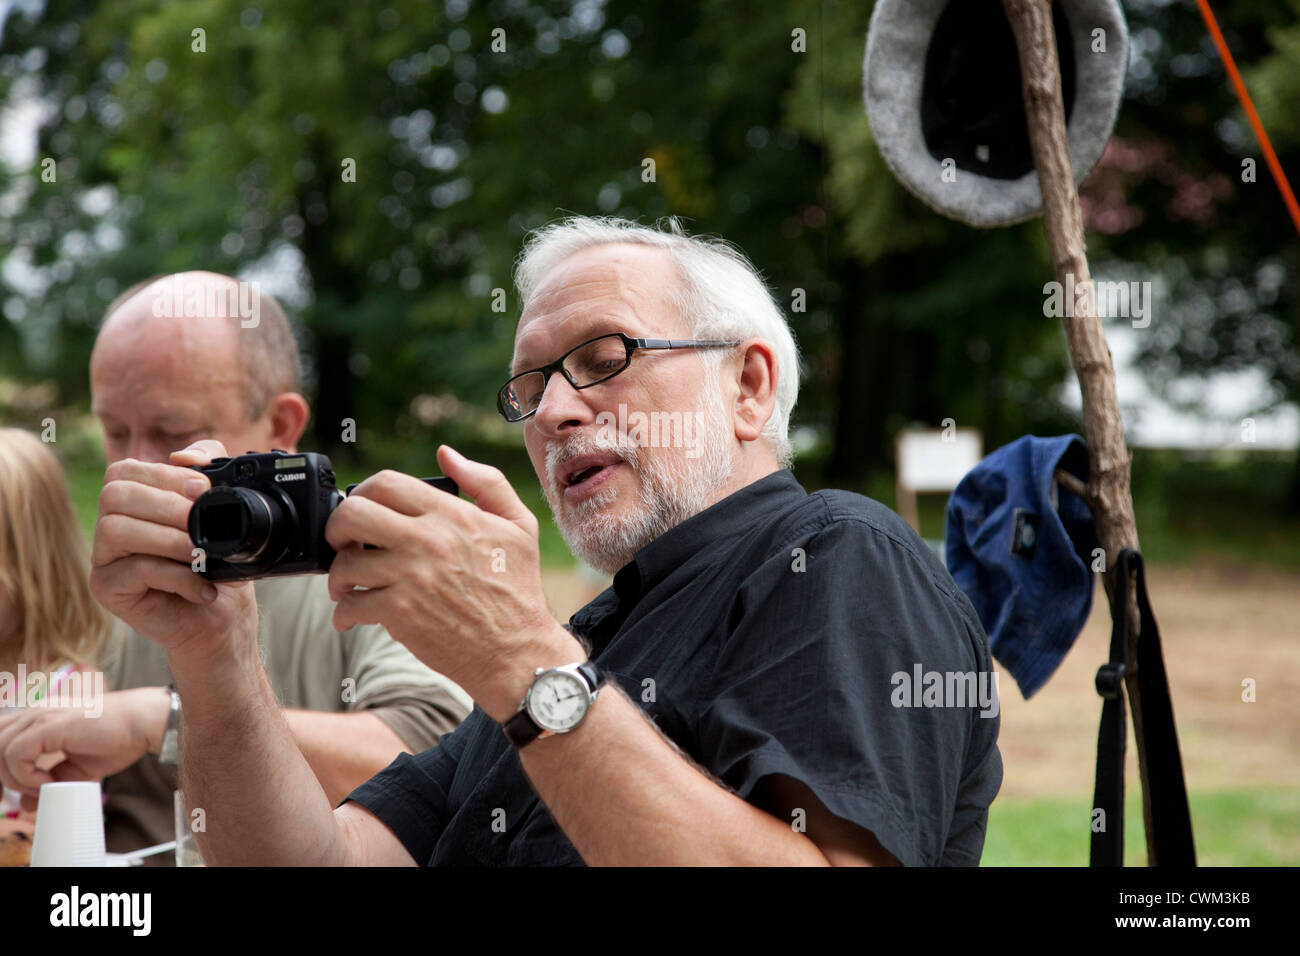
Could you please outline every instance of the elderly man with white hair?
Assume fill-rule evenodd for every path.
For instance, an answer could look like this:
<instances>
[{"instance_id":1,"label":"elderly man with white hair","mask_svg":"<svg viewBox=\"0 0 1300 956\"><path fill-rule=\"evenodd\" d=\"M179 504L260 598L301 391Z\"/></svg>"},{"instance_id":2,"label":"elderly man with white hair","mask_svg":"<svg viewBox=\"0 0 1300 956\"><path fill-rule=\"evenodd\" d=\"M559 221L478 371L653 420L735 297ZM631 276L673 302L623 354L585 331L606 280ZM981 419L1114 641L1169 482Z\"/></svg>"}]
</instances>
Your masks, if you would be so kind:
<instances>
[{"instance_id":1,"label":"elderly man with white hair","mask_svg":"<svg viewBox=\"0 0 1300 956\"><path fill-rule=\"evenodd\" d=\"M840 491L806 493L793 476L787 431L798 388L796 343L769 293L745 257L726 244L617 220L576 218L534 232L520 256L516 277L523 304L510 377L497 396L501 413L518 426L558 526L575 554L614 577L612 586L561 626L548 610L541 586L536 520L499 471L442 446L438 461L472 501L443 494L408 476L383 471L364 482L330 517L326 536L339 553L328 575L336 629L380 622L421 661L459 683L477 703L469 719L431 751L399 757L333 810L280 716L256 652L257 610L249 584L211 583L190 572L188 543L175 537L194 472L178 467L226 454L215 441L200 441L165 465L113 466L107 479L149 491L104 495L101 502L124 503L114 517L101 513L97 554L121 555L94 568L91 585L104 604L164 648L184 705L182 786L192 804L207 808L204 858L216 864L975 864L981 855L989 805L1001 783L996 711L945 697L943 679L991 673L986 638L971 606L921 540L892 512L870 499ZM915 675L927 693L899 694L898 675Z\"/></svg>"}]
</instances>

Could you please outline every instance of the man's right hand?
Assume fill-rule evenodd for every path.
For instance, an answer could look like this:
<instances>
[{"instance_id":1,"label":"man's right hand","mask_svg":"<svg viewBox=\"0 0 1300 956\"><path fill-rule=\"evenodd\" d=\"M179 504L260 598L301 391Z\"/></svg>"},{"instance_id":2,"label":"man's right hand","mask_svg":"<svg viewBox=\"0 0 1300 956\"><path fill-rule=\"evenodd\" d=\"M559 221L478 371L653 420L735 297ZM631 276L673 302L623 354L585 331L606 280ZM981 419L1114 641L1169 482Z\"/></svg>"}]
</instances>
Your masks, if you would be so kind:
<instances>
[{"instance_id":1,"label":"man's right hand","mask_svg":"<svg viewBox=\"0 0 1300 956\"><path fill-rule=\"evenodd\" d=\"M207 477L185 466L202 465L227 453L220 442L206 439L171 455L171 465L127 459L109 465L99 500L99 516L95 531L90 582L93 595L106 609L167 650L202 656L220 652L236 628L250 626L255 639L257 610L251 582L210 582L192 569L193 547L186 527L192 503L211 485Z\"/></svg>"}]
</instances>

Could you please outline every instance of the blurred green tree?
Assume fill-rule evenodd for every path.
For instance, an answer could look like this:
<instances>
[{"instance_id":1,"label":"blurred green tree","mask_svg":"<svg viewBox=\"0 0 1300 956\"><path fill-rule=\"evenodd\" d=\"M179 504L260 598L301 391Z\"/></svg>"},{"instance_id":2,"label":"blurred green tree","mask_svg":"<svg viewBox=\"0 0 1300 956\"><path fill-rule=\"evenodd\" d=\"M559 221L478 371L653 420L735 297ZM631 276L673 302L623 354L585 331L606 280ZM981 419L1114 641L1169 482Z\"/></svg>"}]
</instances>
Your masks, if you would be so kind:
<instances>
[{"instance_id":1,"label":"blurred green tree","mask_svg":"<svg viewBox=\"0 0 1300 956\"><path fill-rule=\"evenodd\" d=\"M900 188L875 150L861 102L861 61L870 5L839 0L658 2L525 0L394 0L382 6L294 0L259 6L244 0L177 0L161 7L138 0L101 4L65 1L12 13L0 41L0 102L39 102L45 111L35 163L0 184L3 309L0 348L22 330L23 356L6 367L55 377L66 397L84 396L86 357L103 307L128 284L155 273L191 268L257 273L300 262L317 448L339 455L342 420L385 434L416 435L433 419L412 416L412 397L455 395L465 409L488 413L508 358L518 306L510 286L510 267L525 231L569 211L648 219L679 214L692 231L722 234L745 250L765 273L801 341L807 376L795 420L825 435L822 478L855 487L891 459L890 436L907 422L974 424L990 448L1025 432L1076 428L1054 395L1068 363L1060 326L1042 315L1042 282L1051 275L1038 222L984 233L941 219ZM1202 122L1144 103L1151 92L1139 82L1120 118L1123 137L1166 144L1175 165L1201 177L1235 165L1215 121L1233 114L1227 88L1210 74L1184 90L1171 58L1151 61L1173 103L1194 103ZM1223 275L1252 276L1278 249L1279 233L1254 221L1277 213L1246 201L1223 207L1198 240L1184 221L1153 214L1142 227L1100 239L1098 253L1160 269L1175 253L1192 262L1213 240L1231 251ZM1131 2L1131 25L1200 49L1189 9ZM1272 310L1294 316L1294 266L1287 260ZM1129 204L1161 206L1160 183L1125 182ZM1253 0L1243 24L1278 23L1277 4ZM1264 43L1243 50L1242 60L1266 63ZM41 180L44 158L55 159L57 181Z\"/></svg>"}]
</instances>

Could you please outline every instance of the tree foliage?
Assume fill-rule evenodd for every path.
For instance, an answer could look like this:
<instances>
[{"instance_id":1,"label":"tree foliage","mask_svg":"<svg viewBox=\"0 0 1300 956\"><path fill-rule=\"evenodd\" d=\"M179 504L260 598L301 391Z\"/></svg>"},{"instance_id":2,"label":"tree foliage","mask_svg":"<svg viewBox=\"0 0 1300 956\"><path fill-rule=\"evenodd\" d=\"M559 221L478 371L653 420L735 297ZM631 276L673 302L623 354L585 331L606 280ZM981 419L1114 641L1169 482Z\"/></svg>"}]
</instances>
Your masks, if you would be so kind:
<instances>
[{"instance_id":1,"label":"tree foliage","mask_svg":"<svg viewBox=\"0 0 1300 956\"><path fill-rule=\"evenodd\" d=\"M875 148L861 102L862 58L870 5L837 0L630 3L623 0L396 0L380 5L292 0L259 6L231 0L61 2L18 8L0 40L0 94L9 104L37 100L46 108L35 163L1 183L5 365L4 372L54 378L68 400L84 397L86 358L105 305L129 284L154 274L192 268L261 275L298 262L319 448L338 453L339 421L348 417L387 433L419 434L411 401L449 395L486 421L509 354L518 307L510 285L511 263L527 230L568 212L636 217L684 216L691 231L721 234L743 248L766 275L801 341L807 381L794 422L825 435L827 476L851 484L887 459L898 426L947 418L984 428L989 448L1027 431L1074 428L1055 396L1068 364L1060 326L1043 316L1042 282L1051 277L1039 223L982 232L937 217L896 184ZM1256 154L1191 4L1128 3L1136 50L1118 143L1085 191L1095 225L1093 256L1171 278L1171 311L1154 322L1143 353L1153 375L1249 365L1266 369L1282 398L1297 398L1296 243L1263 170L1253 186L1240 183L1240 158ZM1242 0L1226 25L1287 167L1297 168L1300 128L1295 121L1296 1ZM42 181L42 159L55 159L57 181ZM794 30L805 31L806 53L795 50Z\"/></svg>"}]
</instances>

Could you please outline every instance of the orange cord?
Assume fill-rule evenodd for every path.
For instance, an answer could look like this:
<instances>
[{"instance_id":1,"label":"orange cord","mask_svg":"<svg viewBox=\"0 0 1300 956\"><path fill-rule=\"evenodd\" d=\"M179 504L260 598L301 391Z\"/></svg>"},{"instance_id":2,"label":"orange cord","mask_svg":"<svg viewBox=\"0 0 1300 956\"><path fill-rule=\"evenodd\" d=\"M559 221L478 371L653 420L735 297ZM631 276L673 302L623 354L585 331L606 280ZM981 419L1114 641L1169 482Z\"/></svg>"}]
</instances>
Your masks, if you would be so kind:
<instances>
[{"instance_id":1,"label":"orange cord","mask_svg":"<svg viewBox=\"0 0 1300 956\"><path fill-rule=\"evenodd\" d=\"M1261 145L1266 161L1298 232L1300 232L1300 208L1258 116L1207 0L1197 0L1197 4L1239 99Z\"/></svg>"}]
</instances>

